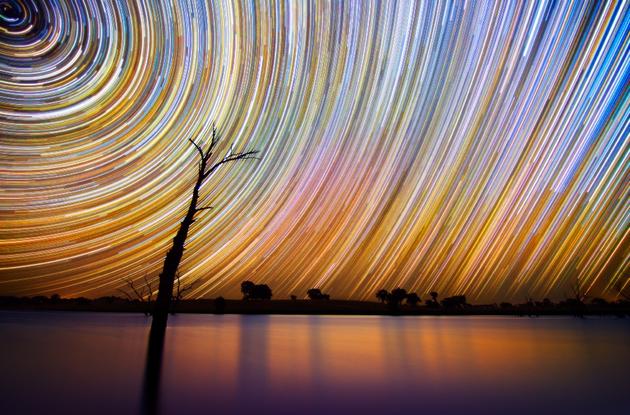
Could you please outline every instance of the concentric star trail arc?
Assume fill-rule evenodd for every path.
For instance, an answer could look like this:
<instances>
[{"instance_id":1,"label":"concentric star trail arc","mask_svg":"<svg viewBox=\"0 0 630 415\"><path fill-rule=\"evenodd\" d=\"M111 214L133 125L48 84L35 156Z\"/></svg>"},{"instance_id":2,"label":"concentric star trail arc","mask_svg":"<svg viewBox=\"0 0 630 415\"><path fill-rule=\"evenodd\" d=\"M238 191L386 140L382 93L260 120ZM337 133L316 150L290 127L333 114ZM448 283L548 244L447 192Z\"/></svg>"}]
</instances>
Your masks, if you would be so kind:
<instances>
[{"instance_id":1,"label":"concentric star trail arc","mask_svg":"<svg viewBox=\"0 0 630 415\"><path fill-rule=\"evenodd\" d=\"M522 300L527 297L564 297L577 282L589 295L610 298L630 284L629 140L630 16L628 1L589 2L523 1L261 1L247 2L178 0L151 2L136 0L0 0L0 293L18 295L53 294L94 297L113 294L128 279L157 278L166 251L186 208L196 173L196 153L188 138L207 144L214 121L221 135L220 154L258 148L263 158L219 169L205 186L201 203L215 207L198 215L187 244L181 271L184 281L198 281L188 297L238 296L243 279L271 285L275 298L305 295L308 288L319 287L335 298L371 299L378 289L400 286L423 295L434 289L444 295L465 294L474 301Z\"/></svg>"}]
</instances>

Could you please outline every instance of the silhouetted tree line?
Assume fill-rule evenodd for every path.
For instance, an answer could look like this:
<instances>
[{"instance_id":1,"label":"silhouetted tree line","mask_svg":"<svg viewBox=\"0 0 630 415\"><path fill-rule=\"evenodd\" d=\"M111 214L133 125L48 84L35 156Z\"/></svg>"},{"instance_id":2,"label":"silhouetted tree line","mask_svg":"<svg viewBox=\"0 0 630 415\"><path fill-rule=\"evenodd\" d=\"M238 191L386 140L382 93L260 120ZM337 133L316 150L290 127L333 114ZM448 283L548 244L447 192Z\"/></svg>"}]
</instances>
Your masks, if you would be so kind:
<instances>
[{"instance_id":1,"label":"silhouetted tree line","mask_svg":"<svg viewBox=\"0 0 630 415\"><path fill-rule=\"evenodd\" d=\"M422 306L422 297L415 293L399 287L389 291L383 288L376 293L376 298L394 313L429 314L507 314L527 316L535 316L547 314L571 314L581 318L587 314L616 315L620 317L630 314L630 301L626 295L620 295L620 299L610 302L600 298L592 298L586 301L586 296L580 293L555 303L547 298L537 301L527 297L523 303L517 304L502 302L498 304L470 305L464 295L456 295L440 299L436 290L429 293ZM91 299L82 297L76 298L63 298L56 294L50 296L20 297L0 296L0 308L18 309L23 308L31 309L108 310L139 311L149 314L151 310L151 303L154 293L151 280L145 277L145 286L135 285L133 281L127 281L128 290L120 290L126 297L108 296ZM183 301L184 310L190 310L190 305L186 309L186 304L199 304L205 301L215 306L209 310L219 314L224 312L228 303L222 296L212 300L182 300L182 293L192 288L191 284L183 286L176 277L176 291L173 296L173 307ZM269 300L274 296L272 290L267 284L257 284L251 281L243 281L240 286L244 301ZM311 301L329 301L331 296L317 288L311 288L305 293ZM354 302L355 311L362 310L359 302ZM365 302L366 310L378 311ZM297 301L297 296L291 295L291 301ZM234 309L230 307L231 312L238 311L238 307ZM316 312L318 308L310 310ZM335 301L332 305L340 303Z\"/></svg>"},{"instance_id":2,"label":"silhouetted tree line","mask_svg":"<svg viewBox=\"0 0 630 415\"><path fill-rule=\"evenodd\" d=\"M425 300L426 309L443 310L447 312L468 311L474 312L479 311L491 312L495 310L510 314L535 316L541 314L572 314L578 317L583 317L585 313L597 314L599 311L603 314L616 314L623 317L625 311L630 305L630 301L627 296L620 292L621 299L613 302L609 302L601 298L592 298L587 304L586 297L577 289L572 296L556 303L547 298L540 301L535 301L528 297L524 303L514 305L508 302L503 302L499 304L479 305L472 305L467 302L465 295L457 295L438 300L439 295L435 290L429 293L430 298ZM402 288L395 288L391 292L385 289L378 290L375 295L378 300L397 311L403 303L413 309L422 301L420 296L413 292L408 292Z\"/></svg>"},{"instance_id":3,"label":"silhouetted tree line","mask_svg":"<svg viewBox=\"0 0 630 415\"><path fill-rule=\"evenodd\" d=\"M408 292L403 288L394 288L391 292L383 288L376 293L376 298L381 302L386 304L393 308L397 308L404 303L415 308L422 301L420 296L414 292ZM438 293L434 291L430 293L431 299L427 299L425 303L426 307L435 308L441 307L449 309L459 309L471 306L466 301L466 297L463 295L459 295L445 298L440 302L437 301Z\"/></svg>"}]
</instances>

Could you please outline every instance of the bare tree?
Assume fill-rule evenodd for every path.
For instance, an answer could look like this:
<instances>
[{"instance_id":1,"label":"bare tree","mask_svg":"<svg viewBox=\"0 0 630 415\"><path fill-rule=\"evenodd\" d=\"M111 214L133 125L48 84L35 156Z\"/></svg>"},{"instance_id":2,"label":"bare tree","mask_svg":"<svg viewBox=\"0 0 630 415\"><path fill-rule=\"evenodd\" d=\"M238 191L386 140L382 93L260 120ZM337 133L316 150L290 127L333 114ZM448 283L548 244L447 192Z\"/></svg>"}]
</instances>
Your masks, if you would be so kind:
<instances>
[{"instance_id":1,"label":"bare tree","mask_svg":"<svg viewBox=\"0 0 630 415\"><path fill-rule=\"evenodd\" d=\"M176 291L172 298L174 303L173 305L175 308L180 301L183 297L184 293L193 289L195 285L196 281L190 282L192 283L181 285L181 276L179 272L176 275L176 282L175 287ZM171 308L171 314L174 314L174 310Z\"/></svg>"},{"instance_id":2,"label":"bare tree","mask_svg":"<svg viewBox=\"0 0 630 415\"><path fill-rule=\"evenodd\" d=\"M582 285L580 281L579 276L576 276L576 278L575 283L571 286L572 290L575 301L578 304L582 304L587 297L587 296L582 290Z\"/></svg>"},{"instance_id":3,"label":"bare tree","mask_svg":"<svg viewBox=\"0 0 630 415\"><path fill-rule=\"evenodd\" d=\"M192 139L188 139L199 153L198 176L192 192L188 209L173 240L172 245L166 255L159 279L159 289L153 313L153 325L157 324L165 326L173 295L173 289L177 271L183 255L185 243L191 226L194 222L196 213L213 208L209 206L205 207L198 207L200 189L206 180L222 165L239 160L258 159L256 155L259 151L248 151L240 153L229 153L217 161L212 161L219 139L213 124L212 139L206 151Z\"/></svg>"},{"instance_id":4,"label":"bare tree","mask_svg":"<svg viewBox=\"0 0 630 415\"><path fill-rule=\"evenodd\" d=\"M122 293L126 296L129 301L139 301L146 304L145 314L148 315L151 313L151 307L154 293L151 281L148 278L146 273L143 278L144 282L144 286L137 288L134 282L132 279L124 279L129 290L129 291L122 289L117 290Z\"/></svg>"}]
</instances>

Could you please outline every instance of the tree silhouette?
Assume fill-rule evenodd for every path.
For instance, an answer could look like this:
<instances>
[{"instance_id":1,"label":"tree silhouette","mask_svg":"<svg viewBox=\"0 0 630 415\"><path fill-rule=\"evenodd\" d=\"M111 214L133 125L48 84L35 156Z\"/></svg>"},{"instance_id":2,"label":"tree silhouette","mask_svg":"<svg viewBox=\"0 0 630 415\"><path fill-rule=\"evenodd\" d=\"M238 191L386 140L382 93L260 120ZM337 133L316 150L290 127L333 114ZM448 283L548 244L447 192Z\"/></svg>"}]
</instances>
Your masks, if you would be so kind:
<instances>
[{"instance_id":1,"label":"tree silhouette","mask_svg":"<svg viewBox=\"0 0 630 415\"><path fill-rule=\"evenodd\" d=\"M216 129L213 125L211 142L207 150L203 150L201 146L191 139L189 140L199 154L198 176L192 192L188 209L173 240L172 245L165 258L162 271L159 278L159 288L153 315L153 324L165 324L171 304L174 283L179 265L183 256L184 246L191 226L195 220L195 215L212 207L198 207L200 189L204 183L221 165L240 160L256 159L257 151L248 151L240 153L230 153L214 163L212 161L219 139L216 133Z\"/></svg>"},{"instance_id":2,"label":"tree silhouette","mask_svg":"<svg viewBox=\"0 0 630 415\"><path fill-rule=\"evenodd\" d=\"M567 303L573 307L574 311L574 315L577 317L584 318L584 302L587 296L582 290L582 285L580 281L579 276L576 276L575 283L572 287L574 298L568 298Z\"/></svg>"},{"instance_id":3,"label":"tree silhouette","mask_svg":"<svg viewBox=\"0 0 630 415\"><path fill-rule=\"evenodd\" d=\"M176 275L176 286L174 295L172 297L173 303L174 303L170 313L174 315L175 309L181 300L185 292L193 289L195 285L196 281L190 283L182 286L181 281L181 276L179 272Z\"/></svg>"},{"instance_id":4,"label":"tree silhouette","mask_svg":"<svg viewBox=\"0 0 630 415\"><path fill-rule=\"evenodd\" d=\"M312 288L307 291L307 296L312 300L329 300L330 298L329 294L322 293L320 289L316 288Z\"/></svg>"},{"instance_id":5,"label":"tree silhouette","mask_svg":"<svg viewBox=\"0 0 630 415\"><path fill-rule=\"evenodd\" d=\"M401 288L396 288L392 290L392 291L389 299L391 303L392 304L396 306L400 304L407 296L407 292L405 289Z\"/></svg>"},{"instance_id":6,"label":"tree silhouette","mask_svg":"<svg viewBox=\"0 0 630 415\"><path fill-rule=\"evenodd\" d=\"M129 301L138 301L147 305L143 313L148 316L151 312L152 301L154 294L153 287L151 282L145 273L144 278L144 286L137 288L134 283L133 279L124 279L130 291L131 292L121 289L117 290L122 293L126 296Z\"/></svg>"},{"instance_id":7,"label":"tree silhouette","mask_svg":"<svg viewBox=\"0 0 630 415\"><path fill-rule=\"evenodd\" d=\"M241 283L241 291L243 294L243 300L257 300L255 299L263 300L267 300L271 299L272 295L272 291L268 285L264 284L256 284L250 281L245 281Z\"/></svg>"},{"instance_id":8,"label":"tree silhouette","mask_svg":"<svg viewBox=\"0 0 630 415\"><path fill-rule=\"evenodd\" d=\"M241 283L241 292L243 295L243 299L245 300L249 299L255 288L256 284L250 281L245 281Z\"/></svg>"},{"instance_id":9,"label":"tree silhouette","mask_svg":"<svg viewBox=\"0 0 630 415\"><path fill-rule=\"evenodd\" d=\"M256 159L257 151L248 151L241 153L229 153L217 161L213 161L219 139L216 133L216 129L213 124L211 143L205 152L201 146L191 139L189 139L199 154L198 175L191 196L187 211L173 240L171 247L167 253L164 262L162 272L160 273L158 293L154 308L148 344L143 388L142 411L148 414L157 413L163 349L168 315L173 299L173 290L180 262L183 256L184 246L191 226L195 220L195 215L212 207L198 207L200 189L204 183L221 165L240 160ZM222 312L225 307L225 301L219 301L214 304L218 313ZM181 297L182 292L181 288L176 296ZM269 289L269 298L272 293Z\"/></svg>"},{"instance_id":10,"label":"tree silhouette","mask_svg":"<svg viewBox=\"0 0 630 415\"><path fill-rule=\"evenodd\" d=\"M420 297L414 292L407 294L406 299L406 303L412 306L417 306L417 305L420 301Z\"/></svg>"},{"instance_id":11,"label":"tree silhouette","mask_svg":"<svg viewBox=\"0 0 630 415\"><path fill-rule=\"evenodd\" d=\"M376 298L382 303L384 303L388 298L390 294L389 293L386 289L380 289L376 294Z\"/></svg>"},{"instance_id":12,"label":"tree silhouette","mask_svg":"<svg viewBox=\"0 0 630 415\"><path fill-rule=\"evenodd\" d=\"M435 307L433 308L439 307L439 303L437 300L439 294L435 291L431 291L429 295L430 295L432 299L430 300L426 300L426 305L430 307Z\"/></svg>"}]
</instances>

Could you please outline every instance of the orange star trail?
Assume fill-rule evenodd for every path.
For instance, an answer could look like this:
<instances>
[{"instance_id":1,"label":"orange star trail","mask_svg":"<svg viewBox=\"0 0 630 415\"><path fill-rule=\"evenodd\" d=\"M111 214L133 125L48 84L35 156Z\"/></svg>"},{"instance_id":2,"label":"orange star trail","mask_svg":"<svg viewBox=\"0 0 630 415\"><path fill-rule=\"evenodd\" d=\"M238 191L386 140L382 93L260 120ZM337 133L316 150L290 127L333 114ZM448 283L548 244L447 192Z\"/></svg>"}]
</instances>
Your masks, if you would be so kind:
<instances>
[{"instance_id":1,"label":"orange star trail","mask_svg":"<svg viewBox=\"0 0 630 415\"><path fill-rule=\"evenodd\" d=\"M238 297L241 280L269 284L276 298L303 297L314 286L336 298L373 299L377 289L402 287L423 295L434 289L445 295L464 294L475 302L566 296L577 282L587 295L609 298L630 285L630 138L630 7L628 1L590 2L426 1L272 2L138 1L10 1L0 7L0 295L109 296L125 285L124 278L156 280L166 252L185 211L196 176L197 156L189 138L207 146L214 121L221 136L220 153L259 149L261 160L220 168L204 185L201 203L215 207L197 214L180 269L183 282L197 281L186 297Z\"/></svg>"}]
</instances>

